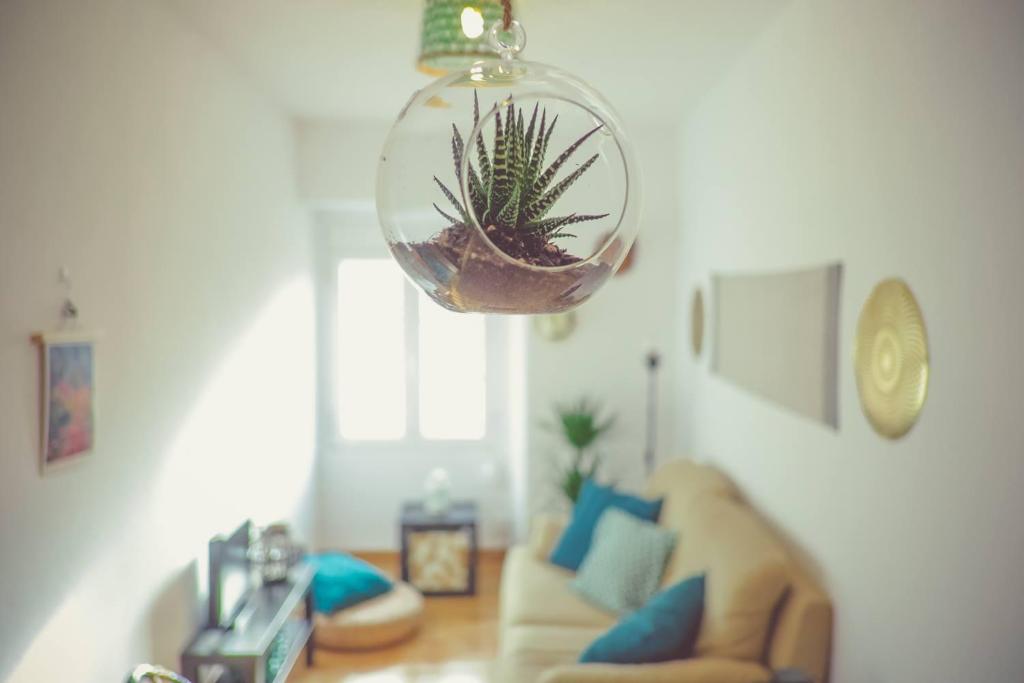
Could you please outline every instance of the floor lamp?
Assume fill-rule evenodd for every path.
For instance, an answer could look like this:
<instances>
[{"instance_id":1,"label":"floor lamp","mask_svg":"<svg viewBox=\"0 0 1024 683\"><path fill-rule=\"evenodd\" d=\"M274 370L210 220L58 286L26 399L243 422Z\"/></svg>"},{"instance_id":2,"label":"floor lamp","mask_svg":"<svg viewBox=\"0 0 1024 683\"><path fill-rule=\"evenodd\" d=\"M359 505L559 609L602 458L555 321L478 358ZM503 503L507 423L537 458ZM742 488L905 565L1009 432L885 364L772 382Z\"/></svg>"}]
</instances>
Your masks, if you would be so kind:
<instances>
[{"instance_id":1,"label":"floor lamp","mask_svg":"<svg viewBox=\"0 0 1024 683\"><path fill-rule=\"evenodd\" d=\"M657 375L660 363L660 356L656 349L651 349L646 356L647 380L646 443L644 453L644 463L647 476L651 475L654 469L655 461L656 439L657 401Z\"/></svg>"}]
</instances>

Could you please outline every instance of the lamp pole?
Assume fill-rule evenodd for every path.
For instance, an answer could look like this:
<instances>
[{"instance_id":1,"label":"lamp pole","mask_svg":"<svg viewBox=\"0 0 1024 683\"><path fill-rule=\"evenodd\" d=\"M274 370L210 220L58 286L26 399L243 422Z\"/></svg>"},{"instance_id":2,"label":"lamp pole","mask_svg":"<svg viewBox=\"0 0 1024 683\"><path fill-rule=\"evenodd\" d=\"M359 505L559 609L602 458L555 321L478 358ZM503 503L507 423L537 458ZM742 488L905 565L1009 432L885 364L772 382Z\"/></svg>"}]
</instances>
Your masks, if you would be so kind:
<instances>
[{"instance_id":1,"label":"lamp pole","mask_svg":"<svg viewBox=\"0 0 1024 683\"><path fill-rule=\"evenodd\" d=\"M647 380L646 445L644 452L644 463L647 476L650 476L653 471L655 463L657 404L657 374L660 363L660 356L656 349L652 349L646 354Z\"/></svg>"}]
</instances>

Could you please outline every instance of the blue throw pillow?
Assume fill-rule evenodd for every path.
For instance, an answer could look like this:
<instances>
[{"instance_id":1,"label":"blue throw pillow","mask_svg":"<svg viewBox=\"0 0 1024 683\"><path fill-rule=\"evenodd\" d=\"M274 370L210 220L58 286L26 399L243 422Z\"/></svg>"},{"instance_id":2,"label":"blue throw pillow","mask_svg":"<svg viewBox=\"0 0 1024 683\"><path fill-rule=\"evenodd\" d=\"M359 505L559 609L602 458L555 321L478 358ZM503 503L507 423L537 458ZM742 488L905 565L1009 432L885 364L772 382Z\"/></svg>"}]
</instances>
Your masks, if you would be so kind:
<instances>
[{"instance_id":1,"label":"blue throw pillow","mask_svg":"<svg viewBox=\"0 0 1024 683\"><path fill-rule=\"evenodd\" d=\"M610 507L621 509L643 520L657 522L663 500L650 501L639 497L617 492L613 487L596 484L591 480L586 480L583 485L570 522L550 556L549 562L574 571L578 569L590 547L594 529L603 512Z\"/></svg>"},{"instance_id":2,"label":"blue throw pillow","mask_svg":"<svg viewBox=\"0 0 1024 683\"><path fill-rule=\"evenodd\" d=\"M375 567L359 559L344 553L325 553L307 556L307 561L316 569L312 589L315 608L318 612L330 614L338 610L350 607L388 592L392 589L393 583Z\"/></svg>"},{"instance_id":3,"label":"blue throw pillow","mask_svg":"<svg viewBox=\"0 0 1024 683\"><path fill-rule=\"evenodd\" d=\"M655 595L639 610L625 617L607 632L594 641L581 655L580 663L644 664L683 659L690 657L699 632L704 602L704 575L697 575L684 580Z\"/></svg>"}]
</instances>

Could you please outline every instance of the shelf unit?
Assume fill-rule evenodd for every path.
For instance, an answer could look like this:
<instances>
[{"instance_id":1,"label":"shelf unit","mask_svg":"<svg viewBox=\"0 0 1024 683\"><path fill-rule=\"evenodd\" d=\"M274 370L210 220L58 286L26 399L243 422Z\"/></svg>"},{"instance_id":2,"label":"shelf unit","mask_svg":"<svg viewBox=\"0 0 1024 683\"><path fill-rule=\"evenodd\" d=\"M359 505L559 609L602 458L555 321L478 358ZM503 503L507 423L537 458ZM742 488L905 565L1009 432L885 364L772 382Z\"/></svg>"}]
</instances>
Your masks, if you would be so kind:
<instances>
[{"instance_id":1,"label":"shelf unit","mask_svg":"<svg viewBox=\"0 0 1024 683\"><path fill-rule=\"evenodd\" d=\"M209 680L219 683L284 683L302 651L306 650L307 665L312 665L314 653L312 587L314 569L306 564L294 568L286 582L261 586L252 593L230 629L203 628L182 654L181 668L185 676L195 683L204 683ZM276 672L269 669L268 662L277 644L276 649L285 653ZM213 673L218 670L224 671L217 678Z\"/></svg>"}]
</instances>

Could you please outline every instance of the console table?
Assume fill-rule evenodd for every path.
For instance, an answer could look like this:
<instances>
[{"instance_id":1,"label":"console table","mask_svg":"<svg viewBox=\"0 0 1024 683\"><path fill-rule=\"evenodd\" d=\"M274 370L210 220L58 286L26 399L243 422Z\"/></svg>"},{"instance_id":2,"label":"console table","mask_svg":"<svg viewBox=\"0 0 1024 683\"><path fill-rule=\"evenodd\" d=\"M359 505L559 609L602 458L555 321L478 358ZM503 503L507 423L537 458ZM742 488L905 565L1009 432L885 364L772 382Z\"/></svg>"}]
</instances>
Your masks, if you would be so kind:
<instances>
[{"instance_id":1,"label":"console table","mask_svg":"<svg viewBox=\"0 0 1024 683\"><path fill-rule=\"evenodd\" d=\"M195 683L284 683L302 651L306 650L306 665L312 665L314 652L312 584L315 572L313 567L304 564L294 567L286 582L264 585L253 591L231 629L206 628L200 631L182 654L181 665L183 674Z\"/></svg>"}]
</instances>

